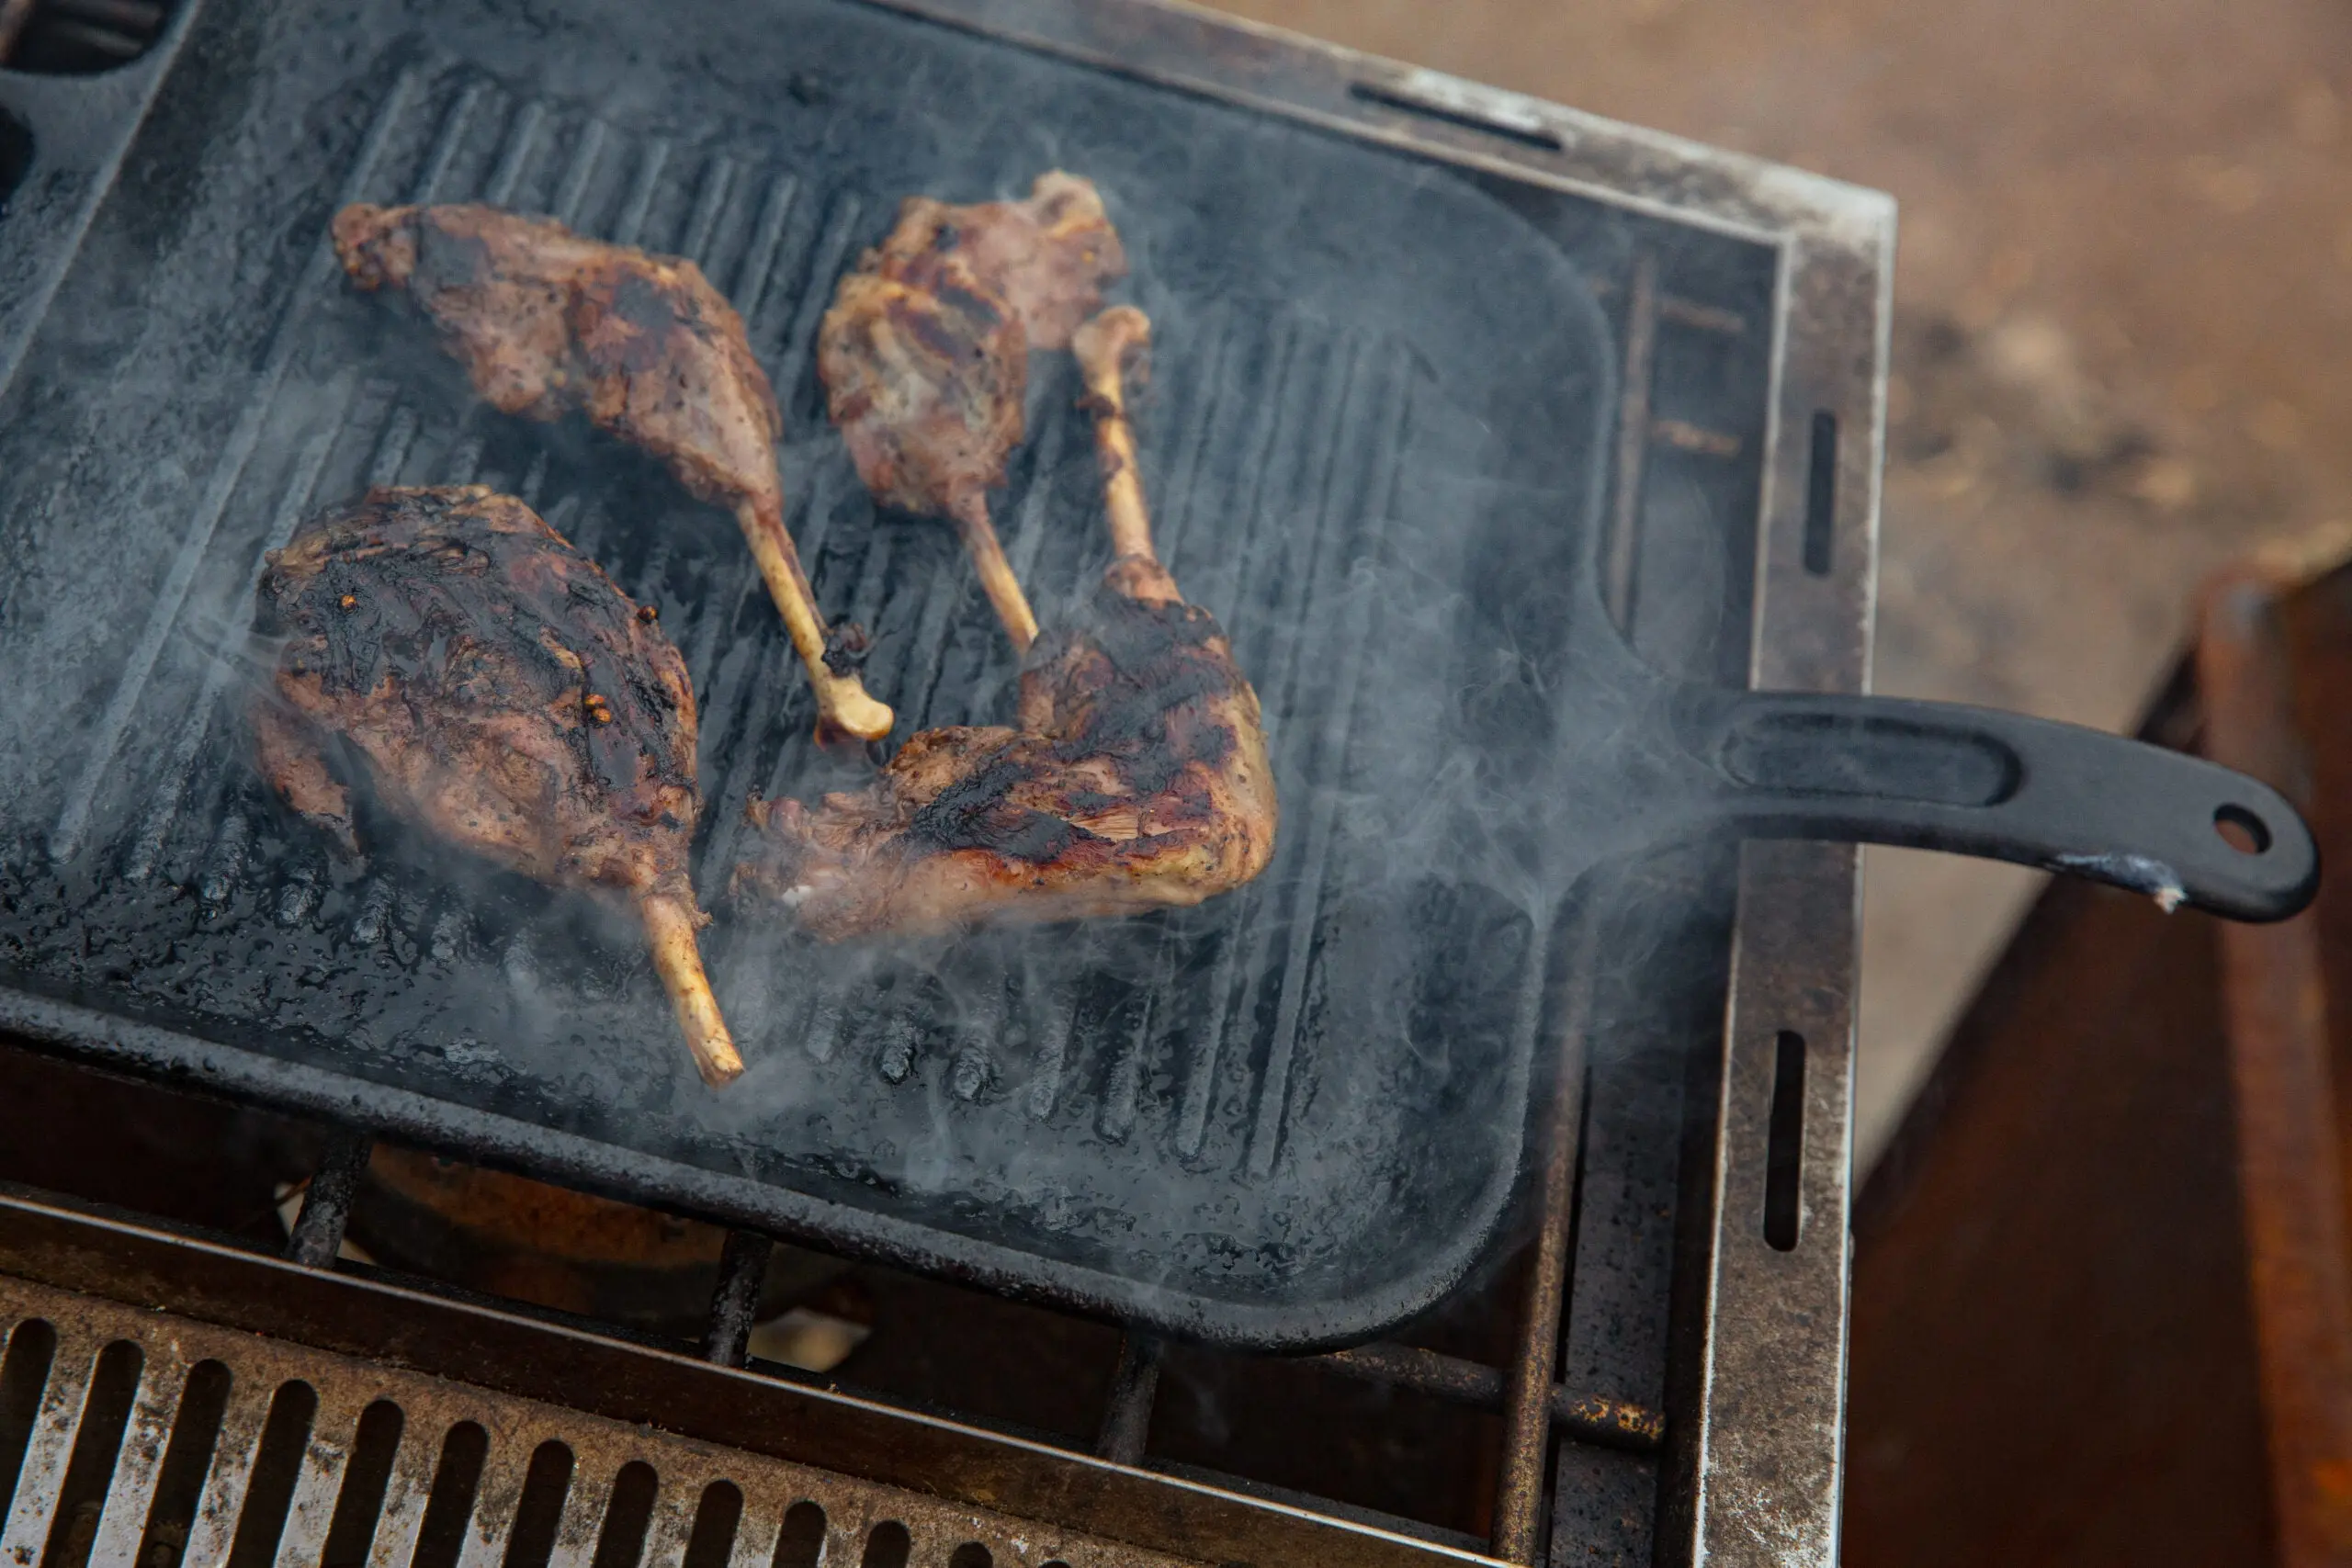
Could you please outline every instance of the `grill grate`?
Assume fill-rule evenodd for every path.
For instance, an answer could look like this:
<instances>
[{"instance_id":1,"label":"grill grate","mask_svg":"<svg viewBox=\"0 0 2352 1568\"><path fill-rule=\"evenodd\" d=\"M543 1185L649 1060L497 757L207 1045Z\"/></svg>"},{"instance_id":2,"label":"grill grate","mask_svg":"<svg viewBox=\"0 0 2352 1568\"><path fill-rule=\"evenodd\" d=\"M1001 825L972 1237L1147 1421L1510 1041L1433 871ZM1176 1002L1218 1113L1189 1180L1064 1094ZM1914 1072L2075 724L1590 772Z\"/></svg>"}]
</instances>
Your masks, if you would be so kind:
<instances>
[{"instance_id":1,"label":"grill grate","mask_svg":"<svg viewBox=\"0 0 2352 1568\"><path fill-rule=\"evenodd\" d=\"M0 1561L14 1564L236 1564L563 1568L817 1568L818 1563L925 1568L1148 1568L1180 1560L1012 1517L948 1506L915 1494L349 1358L0 1277Z\"/></svg>"}]
</instances>

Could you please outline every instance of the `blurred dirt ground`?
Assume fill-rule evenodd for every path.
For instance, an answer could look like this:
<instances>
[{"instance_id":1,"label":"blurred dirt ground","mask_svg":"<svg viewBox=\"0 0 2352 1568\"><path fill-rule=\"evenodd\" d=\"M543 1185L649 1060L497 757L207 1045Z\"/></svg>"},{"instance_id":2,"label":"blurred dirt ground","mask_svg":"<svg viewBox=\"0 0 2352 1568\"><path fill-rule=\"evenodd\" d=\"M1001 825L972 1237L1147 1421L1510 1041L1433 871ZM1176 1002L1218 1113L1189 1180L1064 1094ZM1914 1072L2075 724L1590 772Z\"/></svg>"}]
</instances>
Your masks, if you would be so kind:
<instances>
[{"instance_id":1,"label":"blurred dirt ground","mask_svg":"<svg viewBox=\"0 0 2352 1568\"><path fill-rule=\"evenodd\" d=\"M1217 0L1225 10L1891 191L1902 205L1876 687L1882 692L1979 702L2128 729L2179 644L2192 586L2215 563L2264 544L2324 554L2352 543L2352 7L2335 0L1833 0L1800 6L1743 0ZM2027 873L1927 854L1871 851L1867 881L1858 1156L1867 1164L1908 1103L1952 1014L2036 885Z\"/></svg>"}]
</instances>

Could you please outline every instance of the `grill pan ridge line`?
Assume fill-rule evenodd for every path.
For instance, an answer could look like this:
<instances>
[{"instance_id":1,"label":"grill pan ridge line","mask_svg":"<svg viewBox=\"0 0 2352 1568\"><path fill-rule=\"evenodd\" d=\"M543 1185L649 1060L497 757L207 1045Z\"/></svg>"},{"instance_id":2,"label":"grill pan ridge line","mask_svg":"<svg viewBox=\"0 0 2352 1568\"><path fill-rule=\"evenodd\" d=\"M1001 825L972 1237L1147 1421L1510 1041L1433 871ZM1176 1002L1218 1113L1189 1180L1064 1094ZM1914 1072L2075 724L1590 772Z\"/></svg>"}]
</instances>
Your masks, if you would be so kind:
<instances>
[{"instance_id":1,"label":"grill pan ridge line","mask_svg":"<svg viewBox=\"0 0 2352 1568\"><path fill-rule=\"evenodd\" d=\"M1490 860L1427 912L1431 931L1489 919L1492 932L1518 945L1512 989L1542 983L1543 914L1589 872L1647 848L1701 833L1748 832L1885 840L2006 854L2251 914L2284 913L2309 886L2309 838L2285 804L2227 776L2177 773L2182 760L2129 750L2128 743L1994 714L1909 707L1879 700L1738 694L1671 682L1649 671L1600 615L1589 558L1599 539L1589 509L1583 527L1563 526L1573 483L1593 491L1602 467L1597 433L1606 428L1611 359L1587 347L1572 392L1530 402L1537 417L1581 403L1589 428L1547 458L1529 454L1524 433L1464 434L1479 423L1473 412L1442 407L1442 400L1423 399L1389 479L1366 480L1363 516L1344 521L1383 525L1401 516L1407 525L1375 528L1351 542L1359 558L1463 571L1482 561L1490 575L1459 580L1462 615L1418 650L1449 648L1466 662L1442 671L1445 691L1465 691L1493 672L1470 667L1469 657L1538 633L1555 637L1532 662L1541 666L1480 686L1481 711L1453 716L1444 739L1491 743L1500 770L1533 781L1514 827L1542 850L1531 864L1488 845ZM1473 1140L1468 1153L1453 1149L1471 1173L1445 1198L1442 1217L1459 1222L1404 1272L1374 1277L1330 1266L1321 1277L1287 1259L1295 1244L1261 1232L1266 1243L1255 1255L1230 1244L1250 1215L1297 1180L1296 1160L1262 1143L1212 1144L1200 1168L1149 1164L1158 1131L1091 1131L1091 1104L1075 1103L1050 1124L1091 1159L1125 1173L1146 1171L1211 1195L1193 1223L1226 1226L1227 1251L1202 1253L1183 1285L1173 1252L1141 1269L1094 1241L1023 1230L989 1210L987 1189L964 1191L877 1170L872 1160L836 1174L790 1165L737 1121L694 1140L695 1117L639 1068L616 1076L594 1062L582 1066L591 1096L600 1087L644 1099L624 1117L616 1106L573 1105L570 1125L546 1125L564 1107L560 1092L516 1072L428 985L409 1003L422 1031L407 1039L448 1043L430 1062L415 1057L397 1036L366 1035L356 1024L348 1042L302 1021L300 1000L255 976L254 993L233 998L237 1010L191 1027L153 994L135 993L119 949L94 961L43 949L41 931L10 932L9 966L17 972L18 990L0 999L0 1018L67 1050L214 1082L321 1113L363 1121L453 1152L488 1156L568 1177L589 1185L828 1241L846 1248L1203 1338L1299 1348L1366 1337L1426 1305L1461 1276L1491 1234L1523 1154L1527 1074L1534 1041L1517 1026L1486 1025L1458 1011L1468 1003L1457 991L1448 1031L1465 1041L1490 1026L1495 1039L1485 1059L1498 1081L1472 1085L1488 1098L1469 1100L1457 1130ZM1135 83L1098 81L1083 69L1041 62L1018 64L1019 85L1074 107L1073 143L1083 141L1084 113L1118 120L1120 140L1102 152L1108 184L1147 194L1153 186L1132 141L1139 116L1350 171L1389 170L1392 155L1250 128L1243 112L1180 101ZM305 850L266 836L275 830L266 818L239 816L247 805L231 793L238 863L291 880L258 889L231 880L227 927L203 925L187 934L198 942L209 928L237 932L241 943L267 940L289 965L325 961L341 949L314 925L330 913L347 919ZM428 118L457 128L433 153L434 175L462 164L464 180L516 165L481 139L503 135L511 124L544 143L579 121L578 109L560 107L561 126L516 107L537 102L475 77L435 76ZM879 1135L953 1138L994 1107L958 1111L934 1093L937 1074L922 1066L941 1053L930 1027L899 1010L847 1029L855 1047L827 1070L842 1076L862 1069L887 1043L874 1032L901 1025L920 1032L911 1043L888 1043L901 1079L912 1075L913 1089L895 1099L871 1083ZM1344 1056L1344 1028L1255 1090L1239 1122L1296 1144L1322 1134L1296 1124L1303 1113L1329 1117L1374 1105L1364 1081L1351 1107L1347 1072L1369 1070ZM636 188L605 190L593 179L585 199L609 219L652 227L641 237L655 249L693 232L707 240L713 224L689 216L695 180L683 175L676 201L644 175L666 157L702 159L691 138L647 136L636 163L605 159L624 182L634 166ZM1380 926L1374 899L1326 899L1319 862L1269 872L1266 902L1295 885L1302 902L1282 902L1286 919L1329 919L1331 936L1296 950L1309 962L1329 963L1333 942L1360 946L1355 963L1367 964L1405 935L1402 926ZM1285 791L1314 820L1316 811L1336 812L1353 745L1363 742L1352 703L1310 680L1302 685L1301 716L1320 714L1333 722L1304 789ZM971 94L977 66L990 73L1023 58L1005 45L927 34L916 39L889 34L899 51L921 51L941 92ZM1568 331L1580 320L1589 333L1599 317L1566 260L1546 248L1516 281ZM922 567L923 557L900 536L877 529L831 560L834 582L861 571L877 591ZM1262 531L1285 504L1261 474L1220 471L1203 480L1195 506L1249 502L1240 526ZM435 894L446 911L426 945L448 953L415 962L453 974L479 976L482 966L465 967L493 934ZM1419 166L1407 180L1363 179L1353 196L1366 199L1398 187L1474 229L1489 221L1459 199L1469 193ZM1459 515L1434 508L1424 458L1449 456L1458 471L1491 466L1496 478ZM1141 253L1158 256L1171 276L1138 279L1156 311L1180 306L1184 275L1181 226ZM2225 808L2249 814L2267 832L2270 847L2244 862L2212 831L2212 813ZM1282 1006L1302 1019L1350 1000L1310 976L1262 988L1283 998ZM838 44L859 28L888 25L853 7L809 3L791 8L823 24L824 40ZM1006 164L1035 159L1024 140L976 136L958 180L989 155ZM879 190L922 188L950 176L854 168L841 177ZM700 584L703 607L744 602L729 595L700 561L669 561L681 587ZM1180 581L1200 572L1221 541L1199 525L1182 531L1189 553L1174 564ZM19 906L18 918L36 922L80 917L62 891L45 890ZM1041 570L1074 580L1082 563L1059 535L1075 536L1082 524L1066 524L1048 546ZM1245 1019L1246 1049L1227 1052L1245 1090L1267 1048ZM1386 658L1378 673L1395 673L1397 655L1379 640L1347 670L1366 690L1384 691L1363 660ZM2093 808L2109 809L2158 768L2163 790L2102 822ZM1498 402L1538 367L1504 357L1492 375ZM1114 954L1130 948L1158 951L1158 935L1090 937ZM1413 518L1458 519L1462 536L1421 536L1408 525ZM1219 616L1246 637L1252 631L1248 607L1216 603ZM501 988L534 966L514 958L487 966ZM1222 908L1202 921L1165 929L1213 942ZM1514 908L1497 909L1491 889L1526 884L1532 890ZM1130 217L1148 229L1150 221L1179 222L1136 197ZM1303 1298L1274 1303L1268 1281L1306 1280ZM287 75L275 84L283 94L300 66L300 51L271 65ZM831 275L814 260L805 288L830 290ZM1436 377L1436 385L1459 396L1467 378ZM1533 581L1546 591L1513 598L1513 584ZM478 41L489 24L474 21L458 30ZM1442 971L1463 956L1438 951L1431 963ZM1117 1016L1097 1021L1097 1032L1117 1036ZM552 472L543 446L530 474ZM203 90L196 83L166 82L164 92ZM440 435L428 430L418 450L428 457ZM737 179L738 189L764 189L764 178ZM611 1005L611 989L587 993L597 1005ZM805 404L797 377L784 395ZM1430 384L1431 371L1419 367L1414 386ZM654 570L644 561L624 560L622 570ZM1148 1043L1156 1051L1177 1043L1164 1035ZM1426 258L1430 269L1454 265L1443 256ZM1352 275L1392 286L1378 271ZM248 488L275 483L258 471ZM1597 749L1592 738L1606 733L1612 745ZM1072 1080L1082 1101L1091 1085ZM1246 1179L1228 1162L1246 1159ZM1498 242L1506 251L1521 246L1514 238Z\"/></svg>"}]
</instances>

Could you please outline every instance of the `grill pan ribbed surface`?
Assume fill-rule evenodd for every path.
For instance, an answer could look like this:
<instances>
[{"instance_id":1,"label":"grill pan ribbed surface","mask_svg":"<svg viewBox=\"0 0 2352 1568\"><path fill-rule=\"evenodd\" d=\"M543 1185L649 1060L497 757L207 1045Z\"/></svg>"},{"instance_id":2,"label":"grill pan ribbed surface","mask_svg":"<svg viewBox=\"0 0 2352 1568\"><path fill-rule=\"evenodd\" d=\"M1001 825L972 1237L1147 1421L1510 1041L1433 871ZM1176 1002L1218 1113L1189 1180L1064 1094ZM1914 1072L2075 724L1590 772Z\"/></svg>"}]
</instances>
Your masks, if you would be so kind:
<instances>
[{"instance_id":1,"label":"grill pan ribbed surface","mask_svg":"<svg viewBox=\"0 0 2352 1568\"><path fill-rule=\"evenodd\" d=\"M500 6L379 7L381 19L217 2L203 8L8 389L0 437L0 652L13 676L0 704L0 953L12 1025L109 1059L339 1112L413 1137L1211 1337L1271 1346L1364 1337L1429 1303L1478 1258L1509 1202L1545 1001L1552 896L1498 894L1492 829L1547 780L1509 751L1465 752L1464 694L1556 681L1572 567L1592 547L1611 378L1607 328L1564 254L1459 174L881 11L821 2L548 26ZM255 667L246 634L260 558L311 511L374 482L485 482L518 491L662 616L691 667L703 710L701 888L719 900L746 796L848 786L863 770L812 750L808 695L730 521L583 429L526 425L481 410L413 323L343 287L322 231L343 200L494 200L697 261L741 309L786 408L790 522L826 608L874 629L868 685L914 728L1008 717L1016 668L944 526L875 515L823 414L810 349L834 280L914 190L968 199L1014 193L1056 164L1091 175L1110 198L1160 342L1141 434L1163 558L1226 625L1265 703L1284 818L1276 863L1256 885L1192 912L882 951L817 948L725 909L705 949L752 1070L723 1096L698 1085L628 930L588 904L481 871L378 822L365 867L340 863L270 803L253 774L241 716ZM1098 481L1070 366L1037 359L1027 443L996 511L1013 563L1048 622L1102 568Z\"/></svg>"}]
</instances>

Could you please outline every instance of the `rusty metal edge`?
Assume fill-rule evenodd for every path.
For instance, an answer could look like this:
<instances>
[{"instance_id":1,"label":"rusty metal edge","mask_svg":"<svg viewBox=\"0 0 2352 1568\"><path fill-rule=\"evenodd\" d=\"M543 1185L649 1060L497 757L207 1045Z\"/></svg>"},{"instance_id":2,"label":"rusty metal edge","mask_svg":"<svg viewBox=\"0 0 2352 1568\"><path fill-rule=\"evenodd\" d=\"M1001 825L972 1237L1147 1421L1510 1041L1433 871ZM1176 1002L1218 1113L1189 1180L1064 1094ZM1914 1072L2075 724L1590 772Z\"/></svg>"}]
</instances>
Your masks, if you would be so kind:
<instances>
[{"instance_id":1,"label":"rusty metal edge","mask_svg":"<svg viewBox=\"0 0 2352 1568\"><path fill-rule=\"evenodd\" d=\"M515 1556L527 1480L549 1448L564 1455L555 1560L585 1564L595 1552L616 1478L632 1466L650 1466L659 1490L640 1561L676 1568L718 1486L735 1492L729 1560L763 1562L779 1537L788 1517L816 1504L823 1560L838 1562L862 1555L892 1524L908 1534L923 1562L964 1561L973 1544L1009 1567L1177 1568L1184 1560L1059 1527L595 1416L405 1369L0 1274L0 1341L36 1319L54 1333L49 1388L91 1387L98 1357L116 1348L137 1348L134 1414L119 1437L90 1429L91 1404L45 1398L25 1467L44 1483L17 1517L27 1563L47 1544L107 1566L169 1557L178 1529L150 1517L164 1468L184 1439L185 1391L195 1368L209 1363L225 1375L229 1401L200 1497L190 1495L181 1560L212 1565L241 1543L259 1482L253 1440L289 1384L307 1387L312 1414L273 1561L312 1565L346 1524L365 1530L369 1562L404 1563L416 1550L446 1440L470 1424L487 1450L469 1503L459 1499L463 1562L487 1563ZM93 1542L59 1508L58 1483L76 1467L113 1465ZM390 1415L378 1428L382 1485L371 1515L346 1492L362 1461L368 1412Z\"/></svg>"},{"instance_id":2,"label":"rusty metal edge","mask_svg":"<svg viewBox=\"0 0 2352 1568\"><path fill-rule=\"evenodd\" d=\"M2352 1564L2352 1260L2347 1260L2344 1179L2316 909L2272 926L2222 926L2223 1002L2236 1103L2239 1172L2278 1559L2288 1568ZM2293 792L2300 773L2290 660L2278 612L2286 577L2258 566L2225 570L2210 584L2201 602L2194 665L2204 710L2204 750L2210 758Z\"/></svg>"},{"instance_id":3,"label":"rusty metal edge","mask_svg":"<svg viewBox=\"0 0 2352 1568\"><path fill-rule=\"evenodd\" d=\"M1774 246L1780 253L1749 683L1763 689L1867 691L1871 674L1895 229L1893 199L1870 191L1164 0L865 0L1385 145ZM1843 1477L1850 1244L1853 1048L1859 940L1860 852L1852 846L1776 844L1745 852L1723 1050L1717 1147L1698 1344L1697 1418L1673 1427L1668 1464L1691 1480L1687 1514L1661 1542L1659 1561L1756 1565L1836 1562ZM1795 1253L1766 1249L1748 1203L1762 1176L1764 1117L1752 1090L1784 1027L1811 1042L1801 1180L1806 1221ZM1804 560L1813 420L1827 412L1840 431L1829 571L1815 572ZM1555 141L1549 148L1508 143L1473 128L1407 114L1359 95L1358 88ZM1498 1549L1525 1556L1532 1532L1522 1527Z\"/></svg>"},{"instance_id":4,"label":"rusty metal edge","mask_svg":"<svg viewBox=\"0 0 2352 1568\"><path fill-rule=\"evenodd\" d=\"M1450 1548L876 1403L831 1389L788 1382L427 1293L298 1265L17 1192L0 1190L0 1273L431 1375L1080 1531L1149 1550L1216 1562L1295 1563L1321 1568L1408 1568L1491 1561Z\"/></svg>"},{"instance_id":5,"label":"rusty metal edge","mask_svg":"<svg viewBox=\"0 0 2352 1568\"><path fill-rule=\"evenodd\" d=\"M1876 193L1165 0L865 0L869 3L1430 157L1773 246L1779 256L1749 683L1763 689L1866 691L1870 683L1895 230L1894 201ZM1687 1512L1661 1540L1659 1561L1737 1564L1835 1563L1838 1541L1850 1257L1852 1077L1861 862L1854 846L1777 844L1745 851L1724 1041L1716 1157L1697 1338L1696 1416L1671 1428L1668 1465L1691 1482ZM1753 1087L1783 1027L1800 1030L1812 1044L1801 1178L1806 1221L1794 1254L1765 1249L1749 1207L1766 1154ZM1831 413L1840 432L1829 571L1814 572L1804 560L1813 420ZM1541 148L1386 107L1396 99L1555 141ZM1505 1549L1528 1551L1525 1530Z\"/></svg>"}]
</instances>

